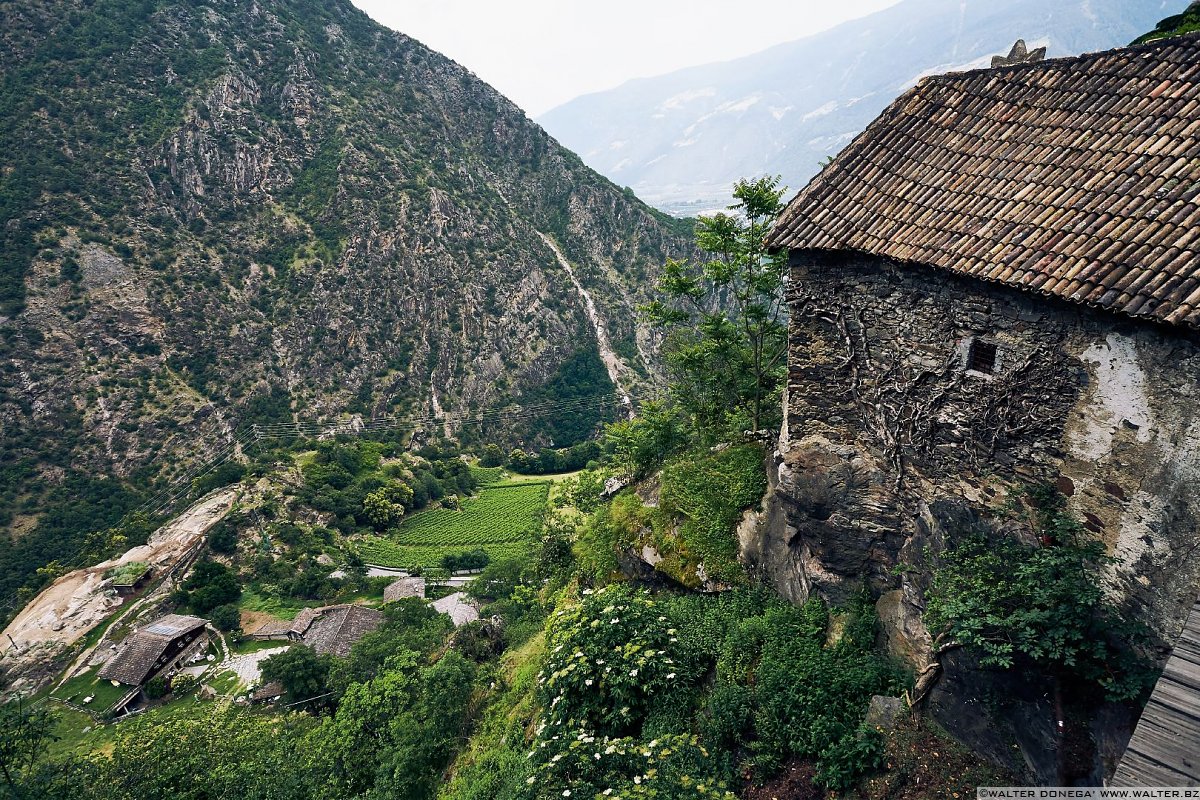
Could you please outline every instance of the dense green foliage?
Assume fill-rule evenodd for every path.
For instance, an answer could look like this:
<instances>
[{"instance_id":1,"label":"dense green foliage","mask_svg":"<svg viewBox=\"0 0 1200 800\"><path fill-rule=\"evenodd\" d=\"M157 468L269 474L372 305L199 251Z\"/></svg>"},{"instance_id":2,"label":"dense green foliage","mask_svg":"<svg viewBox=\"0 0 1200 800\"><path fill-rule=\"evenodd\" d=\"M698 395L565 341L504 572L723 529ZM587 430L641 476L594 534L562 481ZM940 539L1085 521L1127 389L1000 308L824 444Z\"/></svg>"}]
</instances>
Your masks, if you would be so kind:
<instances>
[{"instance_id":1,"label":"dense green foliage","mask_svg":"<svg viewBox=\"0 0 1200 800\"><path fill-rule=\"evenodd\" d=\"M721 452L686 458L668 463L662 471L662 488L659 515L681 516L678 534L684 548L704 564L710 575L726 581L737 581L741 569L737 561L737 541L733 531L744 509L757 505L767 489L762 448L755 445L733 446Z\"/></svg>"},{"instance_id":2,"label":"dense green foliage","mask_svg":"<svg viewBox=\"0 0 1200 800\"><path fill-rule=\"evenodd\" d=\"M579 789L589 798L610 789L616 796L726 796L746 762L761 776L769 775L792 755L816 759L821 783L844 786L876 762L863 754L878 752L870 735L859 728L870 695L898 692L904 683L900 674L873 654L875 620L868 604L851 610L840 641L827 645L829 618L818 600L798 610L758 592L738 592L715 598L692 596L652 598L615 586L585 594L578 605L558 611L548 626L546 659L539 676L537 694L543 711L535 737L526 797L548 798Z\"/></svg>"},{"instance_id":3,"label":"dense green foliage","mask_svg":"<svg viewBox=\"0 0 1200 800\"><path fill-rule=\"evenodd\" d=\"M220 606L235 602L241 596L241 589L235 573L223 564L208 559L197 564L174 598L179 605L187 606L198 615L205 615Z\"/></svg>"},{"instance_id":4,"label":"dense green foliage","mask_svg":"<svg viewBox=\"0 0 1200 800\"><path fill-rule=\"evenodd\" d=\"M318 654L307 646L295 646L265 659L260 666L263 683L277 682L284 688L289 705L313 710L332 706L332 702L328 702L330 675L334 662L331 656Z\"/></svg>"},{"instance_id":5,"label":"dense green foliage","mask_svg":"<svg viewBox=\"0 0 1200 800\"><path fill-rule=\"evenodd\" d=\"M1163 19L1154 30L1137 39L1133 44L1138 44L1185 34L1200 31L1200 2L1193 2L1182 13Z\"/></svg>"},{"instance_id":6,"label":"dense green foliage","mask_svg":"<svg viewBox=\"0 0 1200 800\"><path fill-rule=\"evenodd\" d=\"M31 707L19 702L0 704L0 774L4 781L5 795L19 797L19 783L24 782L25 775L30 772L50 742L52 723L52 717L45 707Z\"/></svg>"},{"instance_id":7,"label":"dense green foliage","mask_svg":"<svg viewBox=\"0 0 1200 800\"><path fill-rule=\"evenodd\" d=\"M1146 689L1148 676L1129 649L1129 642L1138 640L1138 632L1107 599L1101 582L1097 578L1097 566L1103 562L1103 548L1098 542L1066 543L1030 548L1006 536L987 537L978 533L967 537L943 554L928 594L927 623L930 629L979 653L981 664L1006 668L1039 669L1054 677L1067 676L1099 684L1113 700L1131 699Z\"/></svg>"},{"instance_id":8,"label":"dense green foliage","mask_svg":"<svg viewBox=\"0 0 1200 800\"><path fill-rule=\"evenodd\" d=\"M600 457L601 449L597 442L590 440L562 449L543 448L537 453L527 453L519 448L511 451L506 462L508 467L520 473L540 475L575 471L583 468Z\"/></svg>"},{"instance_id":9,"label":"dense green foliage","mask_svg":"<svg viewBox=\"0 0 1200 800\"><path fill-rule=\"evenodd\" d=\"M616 416L614 388L595 344L591 342L588 346L577 351L562 364L545 384L524 394L519 402L523 406L539 407L548 404L549 408L534 417L526 429L526 439L547 437L552 447L567 448L593 438L603 423L612 421ZM517 464L516 469L527 471Z\"/></svg>"},{"instance_id":10,"label":"dense green foliage","mask_svg":"<svg viewBox=\"0 0 1200 800\"><path fill-rule=\"evenodd\" d=\"M658 285L662 297L645 307L650 319L670 333L664 351L672 379L672 397L690 414L698 431L717 437L740 434L739 427L757 431L778 425L777 405L787 347L786 308L783 289L787 260L786 249L768 250L765 241L770 228L784 209L778 177L735 182L731 212L702 217L695 226L696 244L701 254L698 261L668 260Z\"/></svg>"},{"instance_id":11,"label":"dense green foliage","mask_svg":"<svg viewBox=\"0 0 1200 800\"><path fill-rule=\"evenodd\" d=\"M573 547L582 572L604 582L618 570L617 553L622 550L640 551L643 546L653 546L661 558L655 569L686 586L699 586L699 567L710 577L734 585L745 579L737 559L736 525L745 509L755 507L767 489L762 447L754 444L730 446L715 452L689 452L669 459L660 469L660 499L656 507L645 506L636 494L621 493L609 505L601 506L581 527Z\"/></svg>"}]
</instances>

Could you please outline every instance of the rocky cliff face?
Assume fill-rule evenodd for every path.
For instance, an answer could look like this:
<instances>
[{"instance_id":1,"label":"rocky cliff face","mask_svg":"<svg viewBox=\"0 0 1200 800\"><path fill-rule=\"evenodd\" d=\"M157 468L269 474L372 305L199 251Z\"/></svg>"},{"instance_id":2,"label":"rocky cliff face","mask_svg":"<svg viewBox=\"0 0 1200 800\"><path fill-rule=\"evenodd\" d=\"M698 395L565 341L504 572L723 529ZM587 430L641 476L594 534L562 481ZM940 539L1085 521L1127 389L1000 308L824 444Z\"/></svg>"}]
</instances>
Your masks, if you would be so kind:
<instances>
[{"instance_id":1,"label":"rocky cliff face","mask_svg":"<svg viewBox=\"0 0 1200 800\"><path fill-rule=\"evenodd\" d=\"M122 506L120 487L181 474L242 424L344 413L466 412L509 402L550 381L567 362L605 357L609 374L627 391L654 370L653 342L633 313L658 264L685 249L690 233L588 170L504 98L461 67L409 38L382 28L343 0L37 2L6 3L0 33L0 334L0 421L9 540L0 545L0 557L36 566L64 549L36 533L80 527L45 518L46 502L72 481L114 475L110 505Z\"/></svg>"}]
</instances>

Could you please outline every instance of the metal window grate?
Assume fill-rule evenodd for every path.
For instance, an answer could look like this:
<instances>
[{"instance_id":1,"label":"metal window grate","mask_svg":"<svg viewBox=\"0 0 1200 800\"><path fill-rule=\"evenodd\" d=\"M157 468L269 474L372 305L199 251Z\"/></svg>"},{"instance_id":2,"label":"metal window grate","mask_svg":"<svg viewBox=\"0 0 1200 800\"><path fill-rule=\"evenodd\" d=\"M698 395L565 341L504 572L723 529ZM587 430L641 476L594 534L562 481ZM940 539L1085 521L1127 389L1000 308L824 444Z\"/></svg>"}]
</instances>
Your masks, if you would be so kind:
<instances>
[{"instance_id":1,"label":"metal window grate","mask_svg":"<svg viewBox=\"0 0 1200 800\"><path fill-rule=\"evenodd\" d=\"M971 344L968 357L967 369L987 374L995 374L998 348L996 344L978 339L973 339Z\"/></svg>"}]
</instances>

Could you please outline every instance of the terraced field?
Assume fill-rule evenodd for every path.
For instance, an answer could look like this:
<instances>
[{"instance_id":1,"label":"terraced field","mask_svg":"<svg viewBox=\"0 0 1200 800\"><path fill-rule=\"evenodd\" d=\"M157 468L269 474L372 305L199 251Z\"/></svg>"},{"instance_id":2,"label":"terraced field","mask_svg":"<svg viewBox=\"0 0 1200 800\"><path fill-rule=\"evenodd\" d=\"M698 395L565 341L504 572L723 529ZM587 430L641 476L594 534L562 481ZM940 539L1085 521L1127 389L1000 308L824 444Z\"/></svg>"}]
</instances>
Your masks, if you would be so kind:
<instances>
[{"instance_id":1,"label":"terraced field","mask_svg":"<svg viewBox=\"0 0 1200 800\"><path fill-rule=\"evenodd\" d=\"M431 567L439 565L443 557L478 549L486 552L493 561L504 560L527 553L536 540L540 513L546 503L551 481L543 480L488 486L481 489L478 497L463 499L461 510L437 509L417 514L405 519L397 531L390 536L370 537L360 545L360 554L367 563L396 568Z\"/></svg>"}]
</instances>

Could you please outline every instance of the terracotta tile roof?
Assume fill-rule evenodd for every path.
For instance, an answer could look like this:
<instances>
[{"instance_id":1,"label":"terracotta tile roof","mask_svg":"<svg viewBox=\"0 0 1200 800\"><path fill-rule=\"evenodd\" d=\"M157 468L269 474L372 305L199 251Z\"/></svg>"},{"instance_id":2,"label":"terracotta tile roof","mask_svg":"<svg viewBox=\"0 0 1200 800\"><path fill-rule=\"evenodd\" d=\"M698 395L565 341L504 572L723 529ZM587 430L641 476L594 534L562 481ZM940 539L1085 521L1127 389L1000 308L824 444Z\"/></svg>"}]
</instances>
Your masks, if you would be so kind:
<instances>
[{"instance_id":1,"label":"terracotta tile roof","mask_svg":"<svg viewBox=\"0 0 1200 800\"><path fill-rule=\"evenodd\" d=\"M1200 51L1200 33L1139 46L1034 64L953 74L927 79L898 99L791 202L768 240L771 245L799 249L856 250L904 262L918 262L1130 315L1190 327L1200 327Z\"/></svg>"},{"instance_id":2,"label":"terracotta tile roof","mask_svg":"<svg viewBox=\"0 0 1200 800\"><path fill-rule=\"evenodd\" d=\"M119 650L100 670L98 675L101 679L116 680L126 685L137 686L147 679L156 668L159 660L167 652L170 645L181 637L207 624L207 620L190 616L172 614L163 617L127 637L122 643Z\"/></svg>"}]
</instances>

